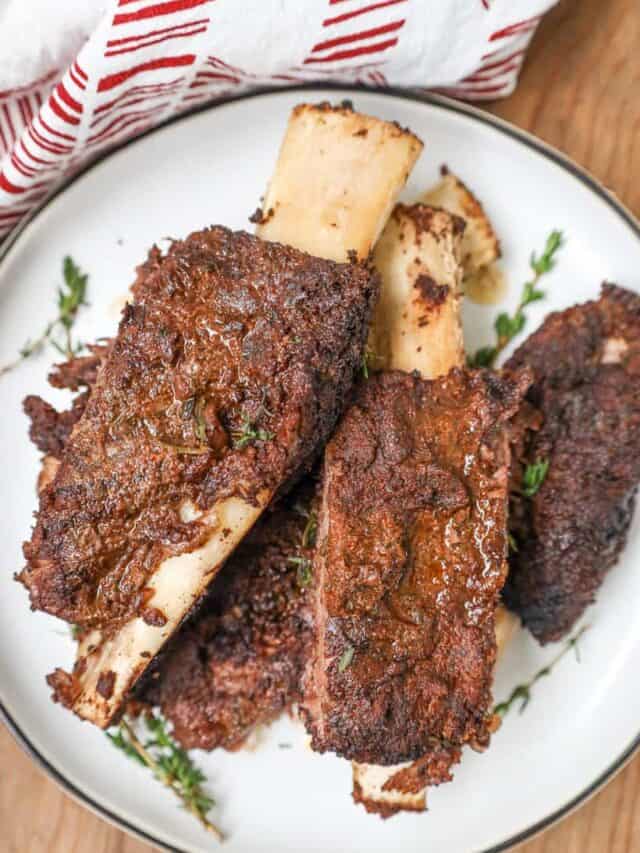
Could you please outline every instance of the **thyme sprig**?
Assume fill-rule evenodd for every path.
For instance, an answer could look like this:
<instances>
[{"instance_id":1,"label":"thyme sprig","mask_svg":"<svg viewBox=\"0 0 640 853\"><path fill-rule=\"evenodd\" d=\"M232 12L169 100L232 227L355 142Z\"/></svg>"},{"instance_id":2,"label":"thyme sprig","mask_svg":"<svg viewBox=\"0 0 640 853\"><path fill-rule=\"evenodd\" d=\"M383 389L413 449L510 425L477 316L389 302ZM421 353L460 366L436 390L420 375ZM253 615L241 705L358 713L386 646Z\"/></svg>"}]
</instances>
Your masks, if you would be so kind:
<instances>
[{"instance_id":1,"label":"thyme sprig","mask_svg":"<svg viewBox=\"0 0 640 853\"><path fill-rule=\"evenodd\" d=\"M301 544L302 548L306 549L314 547L316 541L318 520L317 519L317 514L314 509L307 513L307 523L303 531L301 539Z\"/></svg>"},{"instance_id":2,"label":"thyme sprig","mask_svg":"<svg viewBox=\"0 0 640 853\"><path fill-rule=\"evenodd\" d=\"M547 475L550 463L548 459L538 459L533 463L527 465L524 471L522 487L521 491L524 496L530 498L536 494L542 485Z\"/></svg>"},{"instance_id":3,"label":"thyme sprig","mask_svg":"<svg viewBox=\"0 0 640 853\"><path fill-rule=\"evenodd\" d=\"M296 579L299 586L303 588L308 586L312 579L312 563L309 558L297 556L287 557L287 562L298 567L297 568Z\"/></svg>"},{"instance_id":4,"label":"thyme sprig","mask_svg":"<svg viewBox=\"0 0 640 853\"><path fill-rule=\"evenodd\" d=\"M317 533L317 514L315 510L309 510L297 502L293 508L300 515L306 519L306 524L300 539L300 547L305 550L313 548L315 545ZM308 586L312 579L312 560L304 555L299 555L290 557L286 560L291 564L297 566L297 581L299 586L303 588Z\"/></svg>"},{"instance_id":5,"label":"thyme sprig","mask_svg":"<svg viewBox=\"0 0 640 853\"><path fill-rule=\"evenodd\" d=\"M556 665L561 661L570 650L574 650L577 662L580 662L579 643L580 639L590 626L585 624L573 636L568 639L559 653L547 665L542 668L527 682L517 685L506 700L495 705L493 713L504 717L516 702L520 701L519 713L523 713L532 698L532 689L539 680L551 674Z\"/></svg>"},{"instance_id":6,"label":"thyme sprig","mask_svg":"<svg viewBox=\"0 0 640 853\"><path fill-rule=\"evenodd\" d=\"M166 722L159 716L149 713L144 716L145 723L151 737L143 743L139 738L130 723L124 717L115 731L106 733L112 744L134 761L148 768L159 781L174 792L185 808L200 822L203 827L220 841L224 841L224 836L220 829L208 819L207 814L216 803L205 791L203 787L206 778L185 750L176 745L167 728Z\"/></svg>"},{"instance_id":7,"label":"thyme sprig","mask_svg":"<svg viewBox=\"0 0 640 853\"><path fill-rule=\"evenodd\" d=\"M533 273L532 279L525 282L519 303L513 315L503 312L498 315L494 323L494 327L496 334L496 341L494 345L482 347L473 355L468 358L469 367L493 367L498 356L504 349L523 329L526 323L525 308L531 304L544 298L546 293L537 286L541 277L551 271L555 265L557 252L563 244L563 235L561 231L555 230L549 234L542 254L538 257L533 252L530 259L530 267Z\"/></svg>"},{"instance_id":8,"label":"thyme sprig","mask_svg":"<svg viewBox=\"0 0 640 853\"><path fill-rule=\"evenodd\" d=\"M382 357L376 353L368 346L366 346L363 353L362 362L362 372L364 379L368 379L370 375L370 370L375 370L375 364L380 361L382 361Z\"/></svg>"},{"instance_id":9,"label":"thyme sprig","mask_svg":"<svg viewBox=\"0 0 640 853\"><path fill-rule=\"evenodd\" d=\"M64 284L58 288L58 298L57 302L58 314L56 318L47 325L41 335L32 340L28 340L20 350L18 358L0 368L0 376L4 375L17 366L24 360L43 349L48 342L68 360L72 358L82 350L83 346L80 342L74 343L72 339L72 330L78 311L81 306L87 305L86 296L88 281L88 274L82 272L70 256L65 256L62 269Z\"/></svg>"},{"instance_id":10,"label":"thyme sprig","mask_svg":"<svg viewBox=\"0 0 640 853\"><path fill-rule=\"evenodd\" d=\"M258 428L251 421L249 417L244 415L240 428L232 432L232 437L235 449L242 449L248 444L253 441L268 441L274 438L274 433Z\"/></svg>"}]
</instances>

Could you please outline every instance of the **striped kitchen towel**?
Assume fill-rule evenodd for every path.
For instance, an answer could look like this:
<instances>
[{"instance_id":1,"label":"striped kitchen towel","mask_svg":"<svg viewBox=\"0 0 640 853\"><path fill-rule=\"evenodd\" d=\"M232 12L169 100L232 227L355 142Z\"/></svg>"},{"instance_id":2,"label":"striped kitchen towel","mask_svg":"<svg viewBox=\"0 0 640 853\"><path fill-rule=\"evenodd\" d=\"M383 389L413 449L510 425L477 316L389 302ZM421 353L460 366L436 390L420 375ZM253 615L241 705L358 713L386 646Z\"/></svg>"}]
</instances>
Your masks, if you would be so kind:
<instances>
[{"instance_id":1,"label":"striped kitchen towel","mask_svg":"<svg viewBox=\"0 0 640 853\"><path fill-rule=\"evenodd\" d=\"M0 237L5 236L52 189L96 154L198 104L233 96L259 86L283 86L314 81L333 81L377 87L392 85L435 90L472 100L502 97L512 92L529 41L542 15L555 0L243 0L64 0L0 0Z\"/></svg>"}]
</instances>

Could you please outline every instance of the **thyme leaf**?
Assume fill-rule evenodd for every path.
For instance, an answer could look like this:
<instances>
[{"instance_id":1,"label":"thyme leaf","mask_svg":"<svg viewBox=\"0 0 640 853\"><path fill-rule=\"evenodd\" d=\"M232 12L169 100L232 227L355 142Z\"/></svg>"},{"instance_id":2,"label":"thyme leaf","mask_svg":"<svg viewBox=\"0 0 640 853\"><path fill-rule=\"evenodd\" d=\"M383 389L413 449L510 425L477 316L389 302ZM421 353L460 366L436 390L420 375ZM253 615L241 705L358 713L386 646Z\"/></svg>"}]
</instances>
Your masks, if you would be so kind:
<instances>
[{"instance_id":1,"label":"thyme leaf","mask_svg":"<svg viewBox=\"0 0 640 853\"><path fill-rule=\"evenodd\" d=\"M299 586L303 588L307 587L310 583L312 579L312 563L310 559L305 557L294 556L287 559L290 564L297 566L296 578Z\"/></svg>"},{"instance_id":2,"label":"thyme leaf","mask_svg":"<svg viewBox=\"0 0 640 853\"><path fill-rule=\"evenodd\" d=\"M135 762L150 769L154 776L180 799L185 809L195 817L207 831L211 833L220 841L224 841L224 835L206 816L216 802L203 789L206 778L202 771L193 761L187 752L178 746L173 739L163 718L150 713L145 718L146 727L150 736L143 744L130 722L123 718L115 731L105 733L113 745Z\"/></svg>"},{"instance_id":3,"label":"thyme leaf","mask_svg":"<svg viewBox=\"0 0 640 853\"><path fill-rule=\"evenodd\" d=\"M274 433L262 429L258 429L251 421L248 416L244 416L240 428L232 432L232 436L235 449L241 449L253 441L268 441L274 438Z\"/></svg>"},{"instance_id":4,"label":"thyme leaf","mask_svg":"<svg viewBox=\"0 0 640 853\"><path fill-rule=\"evenodd\" d=\"M470 367L493 367L498 356L513 339L522 331L526 324L525 308L529 305L544 298L546 293L537 286L540 278L551 271L555 265L557 252L563 244L563 236L561 231L555 230L548 235L542 254L538 257L532 252L529 263L533 275L532 279L524 283L519 303L513 315L503 312L499 314L494 322L494 328L496 335L496 343L479 349L467 359Z\"/></svg>"},{"instance_id":5,"label":"thyme leaf","mask_svg":"<svg viewBox=\"0 0 640 853\"><path fill-rule=\"evenodd\" d=\"M550 463L548 459L538 459L532 464L528 464L525 469L523 477L522 494L526 497L531 498L536 494L542 485L546 477Z\"/></svg>"},{"instance_id":6,"label":"thyme leaf","mask_svg":"<svg viewBox=\"0 0 640 853\"><path fill-rule=\"evenodd\" d=\"M142 766L148 766L146 761L133 745L131 741L126 738L126 724L121 723L118 729L114 732L106 732L107 736L114 746L115 746L131 759Z\"/></svg>"},{"instance_id":7,"label":"thyme leaf","mask_svg":"<svg viewBox=\"0 0 640 853\"><path fill-rule=\"evenodd\" d=\"M370 375L370 370L375 370L375 363L382 360L382 357L375 353L370 347L366 346L363 353L362 362L362 372L364 379L368 379Z\"/></svg>"},{"instance_id":8,"label":"thyme leaf","mask_svg":"<svg viewBox=\"0 0 640 853\"><path fill-rule=\"evenodd\" d=\"M0 377L16 367L24 360L39 352L49 343L68 360L72 358L80 352L84 345L79 342L74 343L71 334L73 325L80 307L87 305L86 296L88 281L88 274L82 272L70 256L66 256L63 261L63 285L58 288L58 297L57 302L58 314L56 318L47 325L42 333L34 339L28 339L20 350L18 358L0 368ZM53 333L62 333L56 338Z\"/></svg>"},{"instance_id":9,"label":"thyme leaf","mask_svg":"<svg viewBox=\"0 0 640 853\"><path fill-rule=\"evenodd\" d=\"M307 523L302 534L301 545L303 549L313 548L315 545L317 533L317 513L312 509L307 515Z\"/></svg>"},{"instance_id":10,"label":"thyme leaf","mask_svg":"<svg viewBox=\"0 0 640 853\"><path fill-rule=\"evenodd\" d=\"M300 548L307 551L315 546L317 531L317 514L315 510L308 509L300 503L296 503L293 507L294 511L306 519L306 524L304 529L300 538ZM311 582L313 575L312 571L313 567L312 560L304 555L300 555L287 558L288 563L297 566L297 583L302 588L307 587Z\"/></svg>"},{"instance_id":11,"label":"thyme leaf","mask_svg":"<svg viewBox=\"0 0 640 853\"><path fill-rule=\"evenodd\" d=\"M527 682L517 685L506 700L494 706L493 713L504 717L516 702L520 702L519 713L523 713L532 698L532 690L535 684L542 678L550 675L554 668L571 649L575 651L576 659L580 663L579 644L580 639L590 626L585 625L576 632L573 636L568 639L559 653L547 665L542 668Z\"/></svg>"},{"instance_id":12,"label":"thyme leaf","mask_svg":"<svg viewBox=\"0 0 640 853\"><path fill-rule=\"evenodd\" d=\"M488 346L478 349L474 355L468 358L468 363L470 367L482 368L483 367L491 367L494 363L499 351L497 347L493 346Z\"/></svg>"}]
</instances>

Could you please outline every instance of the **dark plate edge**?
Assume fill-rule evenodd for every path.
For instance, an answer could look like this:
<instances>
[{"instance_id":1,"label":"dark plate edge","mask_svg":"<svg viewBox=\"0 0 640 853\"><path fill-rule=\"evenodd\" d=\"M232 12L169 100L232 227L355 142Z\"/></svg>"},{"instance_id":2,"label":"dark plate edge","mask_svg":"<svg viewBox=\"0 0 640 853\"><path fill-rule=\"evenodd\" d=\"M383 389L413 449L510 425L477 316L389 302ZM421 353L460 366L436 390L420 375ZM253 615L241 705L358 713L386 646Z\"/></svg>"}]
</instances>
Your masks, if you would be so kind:
<instances>
[{"instance_id":1,"label":"dark plate edge","mask_svg":"<svg viewBox=\"0 0 640 853\"><path fill-rule=\"evenodd\" d=\"M391 88L379 89L317 82L308 85L285 87L265 87L217 102L205 104L185 112L109 149L85 165L72 179L53 191L34 210L7 238L0 247L0 262L29 225L49 204L89 171L115 153L172 124L189 119L194 115L247 99L297 90L324 91L332 90L354 96L365 93L429 104L451 112L461 114L497 130L527 146L569 173L607 204L627 225L640 241L640 223L622 203L594 177L564 154L531 134L499 118L470 105L439 95L422 91ZM0 698L0 719L25 753L66 793L74 800L108 822L160 850L170 853L190 853L185 849L172 847L125 820L85 794L72 783L37 750L7 711ZM502 853L532 838L567 816L594 795L624 767L640 747L640 731L618 758L598 777L575 797L555 811L520 832L489 848L478 848L474 853Z\"/></svg>"}]
</instances>

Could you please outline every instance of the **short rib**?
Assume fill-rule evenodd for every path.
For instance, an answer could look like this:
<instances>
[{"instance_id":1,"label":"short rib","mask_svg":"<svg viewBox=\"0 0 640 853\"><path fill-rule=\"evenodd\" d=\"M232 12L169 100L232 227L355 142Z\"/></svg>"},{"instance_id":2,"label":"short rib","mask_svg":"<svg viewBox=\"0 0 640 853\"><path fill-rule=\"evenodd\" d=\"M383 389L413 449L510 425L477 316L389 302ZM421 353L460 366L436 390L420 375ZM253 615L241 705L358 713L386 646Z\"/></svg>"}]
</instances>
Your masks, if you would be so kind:
<instances>
[{"instance_id":1,"label":"short rib","mask_svg":"<svg viewBox=\"0 0 640 853\"><path fill-rule=\"evenodd\" d=\"M381 373L362 385L356 400L343 419L326 450L312 599L316 633L312 656L305 678L303 711L315 750L335 752L357 762L386 765L413 760L433 751L434 746L485 745L492 729L491 700L492 672L496 654L495 612L506 573L506 522L509 458L506 421L513 415L529 382L527 374L499 376L493 372L456 370L433 382L398 372Z\"/></svg>"}]
</instances>

